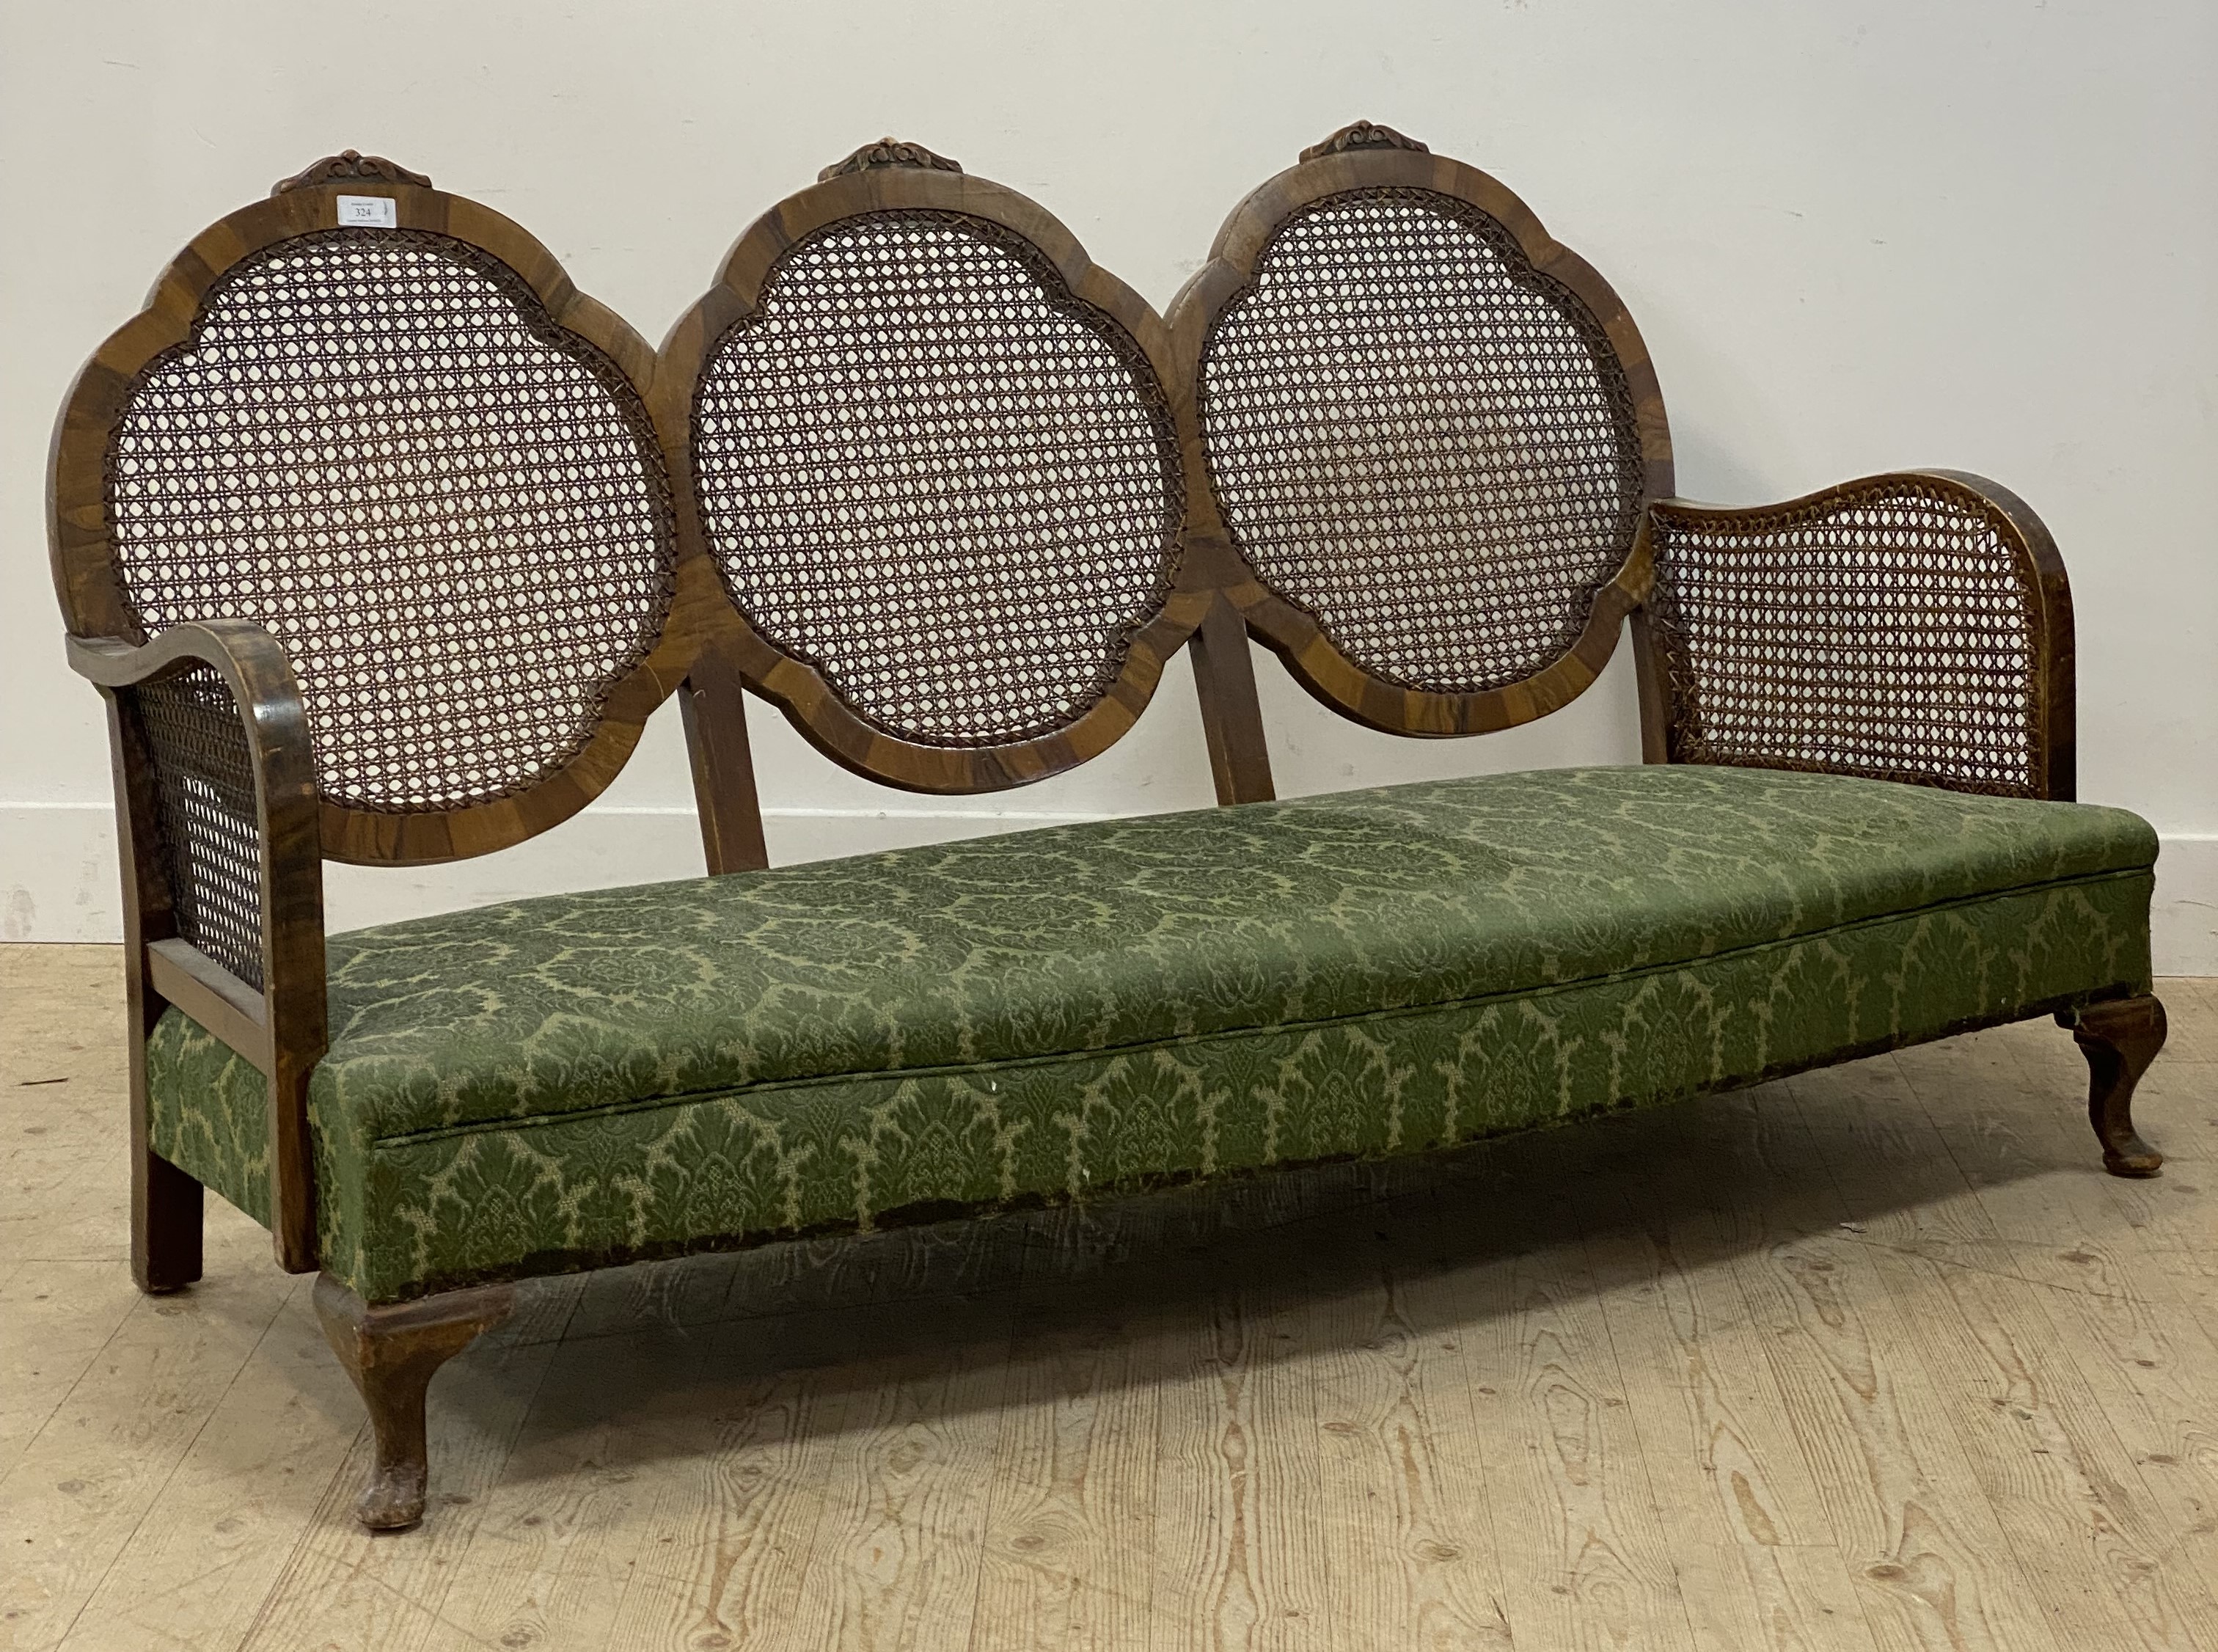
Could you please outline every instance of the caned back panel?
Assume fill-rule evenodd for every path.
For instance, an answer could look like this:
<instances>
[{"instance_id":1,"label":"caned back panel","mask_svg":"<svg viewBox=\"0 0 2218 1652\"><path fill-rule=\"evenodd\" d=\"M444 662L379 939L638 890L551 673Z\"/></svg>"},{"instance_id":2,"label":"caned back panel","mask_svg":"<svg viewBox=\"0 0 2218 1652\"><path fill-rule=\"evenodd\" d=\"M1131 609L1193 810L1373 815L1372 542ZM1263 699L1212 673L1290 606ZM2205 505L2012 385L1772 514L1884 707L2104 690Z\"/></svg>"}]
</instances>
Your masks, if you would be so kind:
<instances>
[{"instance_id":1,"label":"caned back panel","mask_svg":"<svg viewBox=\"0 0 2218 1652\"><path fill-rule=\"evenodd\" d=\"M1707 514L1659 503L1651 512L1658 573L1650 612L1672 682L1674 761L1803 767L1943 784L1958 790L2032 797L2049 795L2042 732L2049 705L2039 576L2017 530L1991 501L1942 476L1896 475L1854 483L1769 510Z\"/></svg>"},{"instance_id":2,"label":"caned back panel","mask_svg":"<svg viewBox=\"0 0 2218 1652\"><path fill-rule=\"evenodd\" d=\"M1640 518L1646 463L1629 375L1592 309L1564 283L1535 269L1510 229L1474 203L1434 189L1393 184L1349 189L1300 207L1272 233L1245 288L1218 314L1202 343L1197 385L1203 444L1214 494L1231 538L1266 587L1308 614L1347 661L1387 685L1440 693L1475 694L1526 680L1565 655L1581 637L1596 593L1626 564Z\"/></svg>"},{"instance_id":3,"label":"caned back panel","mask_svg":"<svg viewBox=\"0 0 2218 1652\"><path fill-rule=\"evenodd\" d=\"M299 676L326 802L363 811L441 811L514 796L561 768L591 738L609 689L654 646L672 595L676 538L667 486L648 415L630 381L594 345L554 323L532 288L491 252L450 235L410 230L331 227L286 238L239 259L209 286L187 339L151 359L130 385L107 449L103 488L115 567L131 615L150 633L192 619L258 621L282 641Z\"/></svg>"},{"instance_id":4,"label":"caned back panel","mask_svg":"<svg viewBox=\"0 0 2218 1652\"><path fill-rule=\"evenodd\" d=\"M1155 368L1119 320L1073 294L1055 264L1029 239L995 220L957 211L899 207L842 217L802 238L773 264L754 307L731 325L703 363L690 416L695 485L709 550L735 605L765 642L813 668L861 721L910 745L976 749L1050 736L1076 722L1117 684L1133 637L1161 611L1175 574L1184 489L1176 430Z\"/></svg>"}]
</instances>

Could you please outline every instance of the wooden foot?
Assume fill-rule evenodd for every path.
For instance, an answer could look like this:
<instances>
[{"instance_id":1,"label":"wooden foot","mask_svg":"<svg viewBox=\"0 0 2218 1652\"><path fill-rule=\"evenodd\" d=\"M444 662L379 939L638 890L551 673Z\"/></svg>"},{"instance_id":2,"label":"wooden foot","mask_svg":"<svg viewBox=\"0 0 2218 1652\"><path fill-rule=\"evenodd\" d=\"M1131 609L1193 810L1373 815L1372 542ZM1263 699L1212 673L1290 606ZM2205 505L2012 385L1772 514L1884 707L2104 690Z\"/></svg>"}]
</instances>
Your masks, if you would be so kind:
<instances>
[{"instance_id":1,"label":"wooden foot","mask_svg":"<svg viewBox=\"0 0 2218 1652\"><path fill-rule=\"evenodd\" d=\"M2136 1084L2164 1045L2168 1030L2163 1004L2152 995L2091 1004L2079 1012L2073 1028L2075 1039L2087 1059L2091 1069L2090 1120L2103 1146L2105 1169L2121 1177L2149 1177L2158 1174L2163 1157L2136 1133L2130 1113Z\"/></svg>"},{"instance_id":2,"label":"wooden foot","mask_svg":"<svg viewBox=\"0 0 2218 1652\"><path fill-rule=\"evenodd\" d=\"M144 1146L135 1148L133 1181L131 1261L134 1280L140 1290L149 1294L164 1294L182 1289L203 1276L203 1184Z\"/></svg>"},{"instance_id":3,"label":"wooden foot","mask_svg":"<svg viewBox=\"0 0 2218 1652\"><path fill-rule=\"evenodd\" d=\"M361 1394L370 1416L375 1439L375 1465L355 1509L363 1525L380 1531L415 1525L424 1515L428 1481L424 1397L436 1370L482 1332L506 1318L512 1307L513 1289L506 1283L453 1291L410 1302L371 1307L328 1273L318 1276L313 1302L326 1338Z\"/></svg>"}]
</instances>

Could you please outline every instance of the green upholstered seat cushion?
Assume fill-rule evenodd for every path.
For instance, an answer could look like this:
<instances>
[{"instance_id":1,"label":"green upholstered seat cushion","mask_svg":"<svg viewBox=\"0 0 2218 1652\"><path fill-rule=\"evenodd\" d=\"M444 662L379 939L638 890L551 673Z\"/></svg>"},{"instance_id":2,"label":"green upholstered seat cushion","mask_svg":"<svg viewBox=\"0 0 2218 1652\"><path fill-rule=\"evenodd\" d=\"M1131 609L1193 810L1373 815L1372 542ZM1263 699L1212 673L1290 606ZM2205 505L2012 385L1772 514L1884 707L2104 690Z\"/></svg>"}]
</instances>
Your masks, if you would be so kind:
<instances>
[{"instance_id":1,"label":"green upholstered seat cushion","mask_svg":"<svg viewBox=\"0 0 2218 1652\"><path fill-rule=\"evenodd\" d=\"M1651 1100L2146 980L2151 830L2131 814L1812 775L1723 768L1635 767L1532 772L1066 827L728 877L539 898L332 937L330 1050L312 1082L326 1263L375 1298L567 1258L562 1265L844 1221L1300 1157L1397 1149L1527 1124L1614 1100ZM1350 1028L1454 1021L1520 998L1553 1002L1613 982L1683 976L1743 955L1837 978L1826 990L1716 1009L1755 1041L1732 1060L1654 1057L1671 1027L1597 1024L1570 1051L1558 1029L1417 1065L1346 1042ZM173 1011L149 1051L157 1148L251 1211L267 1208L260 1077ZM452 1245L434 1182L472 1173L499 1137L517 1178L549 1191L544 1214L511 1220L507 1254ZM647 1183L669 1162L697 1181L707 1156L733 1187L672 1227ZM1544 1065L1554 1078L1512 1107L1471 1090L1472 1073L1500 1058ZM1012 1111L993 1075L1019 1066L1046 1087L1030 1112ZM725 1137L672 1144L672 1131L704 1107L723 1109ZM1205 1063L1143 1079L1158 1052L1223 1046ZM930 1127L896 1115L934 1085L954 1099ZM1151 1110L1150 1146L1125 1140L1097 1167L1088 1152ZM1298 1144L1280 1138L1293 1089L1317 1087ZM1217 1070L1235 1044L1266 1064L1234 1083ZM583 1188L635 1189L581 1222ZM1961 979L1940 986L1899 920ZM1215 1143L1230 1132L1255 1140L1230 1159Z\"/></svg>"}]
</instances>

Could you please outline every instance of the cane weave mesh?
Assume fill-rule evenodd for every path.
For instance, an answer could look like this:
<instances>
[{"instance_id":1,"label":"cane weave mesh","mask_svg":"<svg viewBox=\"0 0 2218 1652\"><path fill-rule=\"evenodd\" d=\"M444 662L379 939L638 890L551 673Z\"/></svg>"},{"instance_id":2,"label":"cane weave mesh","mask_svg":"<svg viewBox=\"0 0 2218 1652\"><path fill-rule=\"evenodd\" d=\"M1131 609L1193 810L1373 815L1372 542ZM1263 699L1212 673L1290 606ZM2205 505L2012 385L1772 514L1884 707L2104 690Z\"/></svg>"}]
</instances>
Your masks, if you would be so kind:
<instances>
[{"instance_id":1,"label":"cane weave mesh","mask_svg":"<svg viewBox=\"0 0 2218 1652\"><path fill-rule=\"evenodd\" d=\"M2033 575L2010 527L1974 495L1942 481L1889 477L1778 510L1694 512L1658 506L1652 512L1659 574L1651 609L1673 680L1673 755L1682 761L1739 763L1943 783L1955 789L2023 797L2044 794L2036 738L2043 674Z\"/></svg>"},{"instance_id":2,"label":"cane weave mesh","mask_svg":"<svg viewBox=\"0 0 2218 1652\"><path fill-rule=\"evenodd\" d=\"M203 665L129 691L152 760L160 862L166 876L179 936L256 988L263 987L263 900L260 835L251 757L239 711L225 680L214 668Z\"/></svg>"},{"instance_id":3,"label":"cane weave mesh","mask_svg":"<svg viewBox=\"0 0 2218 1652\"><path fill-rule=\"evenodd\" d=\"M1632 547L1644 489L1643 457L1626 376L1601 326L1575 293L1534 270L1508 231L1475 206L1427 190L1377 188L1327 197L1287 220L1265 249L1252 286L1219 316L1205 343L1199 385L1205 450L1219 503L1235 541L1267 587L1308 612L1347 659L1389 684L1451 693L1489 690L1530 677L1570 649L1584 626L1595 593L1619 570Z\"/></svg>"},{"instance_id":4,"label":"cane weave mesh","mask_svg":"<svg viewBox=\"0 0 2218 1652\"><path fill-rule=\"evenodd\" d=\"M1119 322L1074 295L1039 251L1001 226L964 215L921 210L879 212L842 220L796 245L768 277L759 306L719 341L704 367L693 412L693 451L709 543L734 602L767 641L817 669L857 715L910 743L960 748L1013 743L1067 726L1106 694L1122 670L1131 636L1160 609L1173 575L1183 494L1175 430L1154 369Z\"/></svg>"},{"instance_id":5,"label":"cane weave mesh","mask_svg":"<svg viewBox=\"0 0 2218 1652\"><path fill-rule=\"evenodd\" d=\"M325 798L364 810L437 810L515 794L561 767L588 740L610 686L652 646L672 592L675 530L658 448L643 405L618 368L589 344L557 326L522 278L485 252L441 234L350 229L307 233L243 259L209 289L189 339L155 358L136 380L107 454L107 507L126 596L147 630L217 617L259 621L283 643L300 682Z\"/></svg>"}]
</instances>

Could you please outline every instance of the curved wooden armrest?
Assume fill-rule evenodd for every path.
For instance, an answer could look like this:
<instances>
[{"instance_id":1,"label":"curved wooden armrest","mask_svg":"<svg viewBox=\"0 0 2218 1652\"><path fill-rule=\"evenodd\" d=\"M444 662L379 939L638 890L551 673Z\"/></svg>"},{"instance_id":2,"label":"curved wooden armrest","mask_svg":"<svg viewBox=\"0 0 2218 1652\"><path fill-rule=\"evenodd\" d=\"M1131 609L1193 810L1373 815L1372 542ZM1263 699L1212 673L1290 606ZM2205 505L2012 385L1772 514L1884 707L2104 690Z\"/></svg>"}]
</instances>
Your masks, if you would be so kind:
<instances>
[{"instance_id":1,"label":"curved wooden armrest","mask_svg":"<svg viewBox=\"0 0 2218 1652\"><path fill-rule=\"evenodd\" d=\"M117 637L69 636L65 643L71 668L104 688L130 686L169 675L197 661L213 665L226 674L244 704L264 705L275 709L288 703L298 716L301 697L283 645L264 627L251 621L220 619L180 624L139 644ZM305 717L298 726L305 740Z\"/></svg>"},{"instance_id":2,"label":"curved wooden armrest","mask_svg":"<svg viewBox=\"0 0 2218 1652\"><path fill-rule=\"evenodd\" d=\"M2073 627L2068 581L2052 536L2029 506L2000 485L1964 472L1922 469L1871 475L1779 505L1734 509L1666 499L1651 504L1644 530L1655 554L1656 586L1635 627L1648 761L1787 767L1909 781L1964 791L2069 799L2076 792Z\"/></svg>"},{"instance_id":3,"label":"curved wooden armrest","mask_svg":"<svg viewBox=\"0 0 2218 1652\"><path fill-rule=\"evenodd\" d=\"M229 620L180 624L139 645L117 638L70 637L67 646L71 667L100 687L115 705L116 776L124 837L127 892L137 896L131 927L146 984L270 1076L270 1225L281 1264L297 1272L316 1268L313 1164L306 1110L307 1079L326 1047L328 1034L318 783L311 736L298 683L282 643L260 624ZM259 938L240 935L237 911L221 944L197 926L203 892L192 883L207 865L194 854L192 802L234 794L239 817L246 810L239 768L250 776ZM208 674L220 680L238 717L242 751L224 734L216 750L196 753L164 729L164 710L155 697L172 682L187 692L165 705L170 722L183 705L209 730L209 707L221 705ZM211 880L209 906L221 903Z\"/></svg>"}]
</instances>

